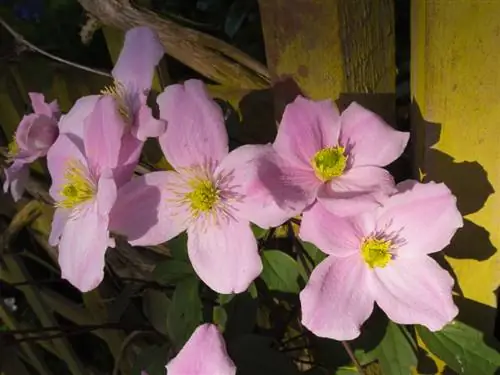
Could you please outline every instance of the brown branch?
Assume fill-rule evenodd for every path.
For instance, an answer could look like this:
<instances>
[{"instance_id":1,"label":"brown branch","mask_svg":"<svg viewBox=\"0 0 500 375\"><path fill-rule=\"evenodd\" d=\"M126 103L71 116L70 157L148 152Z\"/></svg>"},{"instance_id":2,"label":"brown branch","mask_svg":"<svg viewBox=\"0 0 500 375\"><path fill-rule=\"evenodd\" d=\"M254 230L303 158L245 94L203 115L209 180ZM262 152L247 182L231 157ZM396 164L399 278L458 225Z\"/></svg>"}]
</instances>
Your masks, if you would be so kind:
<instances>
[{"instance_id":1,"label":"brown branch","mask_svg":"<svg viewBox=\"0 0 500 375\"><path fill-rule=\"evenodd\" d=\"M126 30L136 26L146 25L154 29L158 34L167 54L216 82L233 87L249 89L260 89L270 87L270 77L266 67L238 49L218 39L199 31L182 26L170 20L160 17L153 12L143 9L134 8L128 0L78 0L83 7L103 24Z\"/></svg>"}]
</instances>

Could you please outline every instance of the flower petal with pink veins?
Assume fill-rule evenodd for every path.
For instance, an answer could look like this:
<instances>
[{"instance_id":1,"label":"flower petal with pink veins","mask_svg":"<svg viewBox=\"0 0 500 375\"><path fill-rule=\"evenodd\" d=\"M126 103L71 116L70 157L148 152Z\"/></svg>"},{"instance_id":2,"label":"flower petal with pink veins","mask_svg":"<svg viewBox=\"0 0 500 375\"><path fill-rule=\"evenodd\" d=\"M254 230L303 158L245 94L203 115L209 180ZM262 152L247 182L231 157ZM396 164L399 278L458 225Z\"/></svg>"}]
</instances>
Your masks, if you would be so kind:
<instances>
[{"instance_id":1,"label":"flower petal with pink veins","mask_svg":"<svg viewBox=\"0 0 500 375\"><path fill-rule=\"evenodd\" d=\"M16 141L19 148L28 153L37 157L45 155L49 148L55 141L58 135L57 120L44 115L32 114L24 116L19 125L16 132Z\"/></svg>"},{"instance_id":2,"label":"flower petal with pink veins","mask_svg":"<svg viewBox=\"0 0 500 375\"><path fill-rule=\"evenodd\" d=\"M341 257L348 256L360 250L361 239L368 230L359 226L354 219L336 216L327 210L319 203L315 203L303 213L299 235L302 240L312 243L325 253Z\"/></svg>"},{"instance_id":3,"label":"flower petal with pink veins","mask_svg":"<svg viewBox=\"0 0 500 375\"><path fill-rule=\"evenodd\" d=\"M218 224L210 224L206 222L198 222L188 228L188 254L194 269L201 280L216 292L225 294L240 293L246 290L254 279L258 277L262 270L262 263L258 251L257 243L248 221L231 219L226 220L220 219Z\"/></svg>"},{"instance_id":4,"label":"flower petal with pink veins","mask_svg":"<svg viewBox=\"0 0 500 375\"><path fill-rule=\"evenodd\" d=\"M166 367L168 375L236 375L236 367L227 352L225 343L222 336L215 325L211 324L203 324L197 328L184 346L174 359L169 362Z\"/></svg>"},{"instance_id":5,"label":"flower petal with pink veins","mask_svg":"<svg viewBox=\"0 0 500 375\"><path fill-rule=\"evenodd\" d=\"M124 44L114 68L112 74L115 80L138 91L149 90L151 86L155 68L161 59L164 53L164 49L155 31L145 25L128 30L125 36Z\"/></svg>"},{"instance_id":6,"label":"flower petal with pink veins","mask_svg":"<svg viewBox=\"0 0 500 375\"><path fill-rule=\"evenodd\" d=\"M187 228L191 213L188 206L178 204L178 197L170 190L183 183L178 173L174 172L152 172L132 180L119 189L116 202L110 214L110 230L126 236L131 244L140 246L160 244L176 236Z\"/></svg>"},{"instance_id":7,"label":"flower petal with pink veins","mask_svg":"<svg viewBox=\"0 0 500 375\"><path fill-rule=\"evenodd\" d=\"M47 103L43 94L34 92L28 93L34 113L47 116L47 117L57 119L59 116L59 107L56 100L50 103Z\"/></svg>"},{"instance_id":8,"label":"flower petal with pink veins","mask_svg":"<svg viewBox=\"0 0 500 375\"><path fill-rule=\"evenodd\" d=\"M94 109L97 102L101 97L100 95L91 95L89 96L85 96L77 100L68 113L62 116L59 122L59 129L60 133L73 134L82 142L82 147L83 149L84 127L85 120Z\"/></svg>"},{"instance_id":9,"label":"flower petal with pink veins","mask_svg":"<svg viewBox=\"0 0 500 375\"><path fill-rule=\"evenodd\" d=\"M295 168L291 168L274 150L272 146L268 145L246 145L233 150L221 163L217 169L216 175L224 176L231 191L240 197L231 202L232 208L236 211L238 216L246 219L263 228L274 227L281 225L287 220L299 214L315 197L315 190L305 192L296 180L300 174L295 173ZM318 180L314 178L313 183Z\"/></svg>"},{"instance_id":10,"label":"flower petal with pink veins","mask_svg":"<svg viewBox=\"0 0 500 375\"><path fill-rule=\"evenodd\" d=\"M117 195L117 187L111 170L107 169L102 172L102 173L98 181L97 196L97 203L99 214L107 217L116 201Z\"/></svg>"},{"instance_id":11,"label":"flower petal with pink veins","mask_svg":"<svg viewBox=\"0 0 500 375\"><path fill-rule=\"evenodd\" d=\"M347 149L352 162L354 166L362 166L366 165L379 166L386 166L398 158L403 152L409 140L409 133L395 130L374 113L353 102L347 109L342 112L341 117L340 144Z\"/></svg>"},{"instance_id":12,"label":"flower petal with pink veins","mask_svg":"<svg viewBox=\"0 0 500 375\"><path fill-rule=\"evenodd\" d=\"M368 284L377 303L390 319L399 324L421 324L433 331L439 330L445 325L454 319L458 312L452 298L452 289L454 281L450 274L439 266L434 260L427 256L421 256L410 259L401 257L393 260L384 268L375 268Z\"/></svg>"},{"instance_id":13,"label":"flower petal with pink veins","mask_svg":"<svg viewBox=\"0 0 500 375\"><path fill-rule=\"evenodd\" d=\"M331 212L339 216L353 216L379 207L386 197L395 191L394 184L394 180L390 173L383 168L370 166L364 166L351 169L341 176L334 179L320 188L318 192L318 200Z\"/></svg>"},{"instance_id":14,"label":"flower petal with pink veins","mask_svg":"<svg viewBox=\"0 0 500 375\"><path fill-rule=\"evenodd\" d=\"M387 232L396 233L404 242L398 250L398 254L402 257L433 253L441 250L449 244L456 231L463 226L463 218L457 208L455 197L445 184L431 182L423 184L416 181L406 181L397 185L401 192L390 197L384 204L378 213L377 227ZM429 220L433 222L429 226Z\"/></svg>"},{"instance_id":15,"label":"flower petal with pink veins","mask_svg":"<svg viewBox=\"0 0 500 375\"><path fill-rule=\"evenodd\" d=\"M228 154L228 138L221 108L210 97L202 81L192 79L187 81L182 85L178 84L168 86L163 93L159 95L157 100L160 110L160 117L167 122L167 128L165 133L158 138L163 151L169 163L176 169L194 166L205 165L209 162L217 164Z\"/></svg>"},{"instance_id":16,"label":"flower petal with pink veins","mask_svg":"<svg viewBox=\"0 0 500 375\"><path fill-rule=\"evenodd\" d=\"M104 168L112 168L116 167L118 163L122 137L124 133L125 124L117 109L116 102L111 96L105 95L98 100L93 110L85 120L84 139L85 152L90 164L98 172Z\"/></svg>"},{"instance_id":17,"label":"flower petal with pink veins","mask_svg":"<svg viewBox=\"0 0 500 375\"><path fill-rule=\"evenodd\" d=\"M67 221L68 221L71 210L63 208L56 208L54 213L52 222L51 227L51 232L49 238L49 244L52 246L56 246L59 244L60 238L63 232Z\"/></svg>"},{"instance_id":18,"label":"flower petal with pink veins","mask_svg":"<svg viewBox=\"0 0 500 375\"><path fill-rule=\"evenodd\" d=\"M97 287L102 280L104 275L105 253L108 246L109 235L108 228L108 219L97 212L97 207L90 203L74 216L67 221L62 234L59 245L59 263L61 270L61 277L67 280L74 286L82 292L87 292Z\"/></svg>"},{"instance_id":19,"label":"flower petal with pink veins","mask_svg":"<svg viewBox=\"0 0 500 375\"><path fill-rule=\"evenodd\" d=\"M274 143L274 147L281 156L290 162L298 166L312 169L311 162L316 152L326 147L338 145L338 141L340 122L339 114L338 110L333 102L329 100L321 101L314 101L298 96L294 101L286 106L276 139Z\"/></svg>"},{"instance_id":20,"label":"flower petal with pink veins","mask_svg":"<svg viewBox=\"0 0 500 375\"><path fill-rule=\"evenodd\" d=\"M133 126L131 130L134 136L138 139L145 142L147 138L152 137L158 137L164 133L166 128L166 124L163 120L159 120L153 117L151 108L146 104L146 95L141 95L140 100L139 107L136 114Z\"/></svg>"},{"instance_id":21,"label":"flower petal with pink veins","mask_svg":"<svg viewBox=\"0 0 500 375\"><path fill-rule=\"evenodd\" d=\"M366 286L368 271L358 254L342 258L330 256L319 264L314 270L305 288L300 294L302 313L302 324L317 336L340 340L352 340L359 336L361 326L371 314L374 306L374 300Z\"/></svg>"}]
</instances>

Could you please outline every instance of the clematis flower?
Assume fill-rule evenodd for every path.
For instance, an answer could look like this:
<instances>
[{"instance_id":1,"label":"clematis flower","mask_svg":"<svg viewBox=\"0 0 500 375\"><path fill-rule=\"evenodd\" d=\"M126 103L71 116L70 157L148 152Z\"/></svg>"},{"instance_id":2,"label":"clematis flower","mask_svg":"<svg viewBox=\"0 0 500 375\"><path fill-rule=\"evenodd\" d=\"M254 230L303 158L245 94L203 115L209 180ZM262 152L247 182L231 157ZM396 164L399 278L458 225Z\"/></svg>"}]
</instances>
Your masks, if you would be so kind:
<instances>
[{"instance_id":1,"label":"clematis flower","mask_svg":"<svg viewBox=\"0 0 500 375\"><path fill-rule=\"evenodd\" d=\"M299 237L316 245L329 256L315 268L305 288L300 294L302 310L302 323L316 335L339 340L355 339L360 333L360 326L371 315L375 301L389 318L399 324L421 324L433 331L439 330L459 313L452 299L453 278L428 255L444 248L450 241L457 229L463 226L463 220L456 206L456 199L445 185L433 183L423 184L413 181L406 181L397 185L397 193L386 199L381 207L354 217L344 218L333 215L320 205L315 205L303 214Z\"/></svg>"},{"instance_id":2,"label":"clematis flower","mask_svg":"<svg viewBox=\"0 0 500 375\"><path fill-rule=\"evenodd\" d=\"M349 216L377 206L382 198L394 190L394 181L389 172L382 168L398 158L404 150L409 138L409 133L401 132L394 130L376 115L356 103L352 103L341 115L331 101L311 101L300 96L286 107L273 147L286 162L286 170L290 180L294 182L306 192L305 199L302 203L302 209L317 200L333 213L340 216ZM276 190L275 195L280 196L280 192Z\"/></svg>"},{"instance_id":3,"label":"clematis flower","mask_svg":"<svg viewBox=\"0 0 500 375\"><path fill-rule=\"evenodd\" d=\"M269 154L275 153L270 145L250 145L239 148L228 154L228 138L221 109L208 95L201 81L189 80L183 85L170 85L158 98L161 117L168 122L167 130L158 140L167 159L176 171L150 173L133 180L120 189L117 202L111 216L111 229L126 236L132 245L152 245L167 241L187 229L188 237L188 254L196 272L207 285L219 293L238 293L247 289L249 285L261 272L262 264L258 253L257 244L250 226L250 221L264 228L279 225L291 216L288 206L279 206L273 198L268 188L262 184L262 175L272 176L275 180L279 180L279 171L273 163L262 160L273 160ZM282 184L282 191L285 196L293 197L295 187Z\"/></svg>"},{"instance_id":4,"label":"clematis flower","mask_svg":"<svg viewBox=\"0 0 500 375\"><path fill-rule=\"evenodd\" d=\"M62 133L50 149L47 155L48 168L52 179L52 184L49 191L56 204L56 209L53 220L49 243L59 247L59 261L62 277L83 292L94 289L102 280L105 261L105 252L108 246L114 246L108 231L109 213L116 199L117 189L114 172L118 167L124 129L114 101L109 97L102 97L96 104L93 111L86 120L82 139L71 133Z\"/></svg>"},{"instance_id":5,"label":"clematis flower","mask_svg":"<svg viewBox=\"0 0 500 375\"><path fill-rule=\"evenodd\" d=\"M5 181L3 187L5 193L10 189L13 199L16 201L20 199L23 193L26 182L29 176L29 164L33 162L37 159L46 155L48 150L58 136L58 128L57 124L60 114L57 102L46 103L43 94L37 93L29 93L32 106L34 112L24 116L19 125L13 140L9 146L9 158L12 162L11 166L5 170Z\"/></svg>"},{"instance_id":6,"label":"clematis flower","mask_svg":"<svg viewBox=\"0 0 500 375\"><path fill-rule=\"evenodd\" d=\"M175 358L170 361L166 367L168 375L236 375L236 367L227 352L224 340L222 336L215 325L211 324L203 324L196 329L188 341Z\"/></svg>"}]
</instances>

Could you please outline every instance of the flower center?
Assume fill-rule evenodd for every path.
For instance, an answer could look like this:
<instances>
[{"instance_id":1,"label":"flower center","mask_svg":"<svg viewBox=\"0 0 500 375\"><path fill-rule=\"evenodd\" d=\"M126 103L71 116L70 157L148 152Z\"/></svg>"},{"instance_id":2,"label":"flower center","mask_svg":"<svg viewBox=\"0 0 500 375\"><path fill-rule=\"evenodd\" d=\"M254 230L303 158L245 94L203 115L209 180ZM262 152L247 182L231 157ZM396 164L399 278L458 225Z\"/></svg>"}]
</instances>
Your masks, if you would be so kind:
<instances>
[{"instance_id":1,"label":"flower center","mask_svg":"<svg viewBox=\"0 0 500 375\"><path fill-rule=\"evenodd\" d=\"M380 267L382 268L386 266L393 257L391 251L392 241L370 237L365 239L361 246L361 253L365 261L370 268Z\"/></svg>"},{"instance_id":2,"label":"flower center","mask_svg":"<svg viewBox=\"0 0 500 375\"><path fill-rule=\"evenodd\" d=\"M195 179L188 184L194 189L192 191L186 194L186 199L190 202L191 209L194 215L197 216L201 213L203 213L211 211L220 199L220 194L219 190L212 181L205 179L200 179L202 180Z\"/></svg>"},{"instance_id":3,"label":"flower center","mask_svg":"<svg viewBox=\"0 0 500 375\"><path fill-rule=\"evenodd\" d=\"M72 208L80 204L93 198L96 193L96 185L90 180L81 163L70 161L64 175L66 182L59 193L65 198L58 202L55 206L66 208Z\"/></svg>"},{"instance_id":4,"label":"flower center","mask_svg":"<svg viewBox=\"0 0 500 375\"><path fill-rule=\"evenodd\" d=\"M15 136L12 141L8 144L8 157L11 158L17 155L19 151L19 147L16 141Z\"/></svg>"},{"instance_id":5,"label":"flower center","mask_svg":"<svg viewBox=\"0 0 500 375\"><path fill-rule=\"evenodd\" d=\"M130 119L130 115L128 103L127 104L126 90L125 86L121 83L116 80L113 85L106 86L99 92L103 95L109 95L113 97L117 102L118 108L119 113L127 123Z\"/></svg>"},{"instance_id":6,"label":"flower center","mask_svg":"<svg viewBox=\"0 0 500 375\"><path fill-rule=\"evenodd\" d=\"M317 177L321 180L326 182L343 174L347 163L347 157L345 154L345 148L340 146L328 147L322 149L315 154L311 162L313 168Z\"/></svg>"}]
</instances>

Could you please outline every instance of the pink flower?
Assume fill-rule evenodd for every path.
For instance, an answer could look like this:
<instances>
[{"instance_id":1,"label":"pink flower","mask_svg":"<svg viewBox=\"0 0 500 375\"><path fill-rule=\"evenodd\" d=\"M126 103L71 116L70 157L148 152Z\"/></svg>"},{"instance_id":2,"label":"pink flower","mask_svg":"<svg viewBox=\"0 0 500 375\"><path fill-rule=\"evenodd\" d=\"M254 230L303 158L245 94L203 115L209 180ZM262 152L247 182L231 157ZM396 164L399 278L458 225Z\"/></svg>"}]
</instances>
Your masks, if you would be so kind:
<instances>
[{"instance_id":1,"label":"pink flower","mask_svg":"<svg viewBox=\"0 0 500 375\"><path fill-rule=\"evenodd\" d=\"M111 230L124 234L132 245L149 245L161 243L170 239L187 229L188 235L188 253L194 268L201 279L214 290L220 293L238 293L244 291L261 272L262 266L256 242L250 226L250 221L264 228L281 224L291 215L285 206L278 206L262 180L279 180L279 171L272 163L272 147L268 145L253 145L245 146L228 153L228 139L221 109L208 95L201 81L189 80L183 85L170 85L158 99L161 115L168 123L166 132L159 140L166 158L176 171L154 172L135 179L120 189L117 204L112 213ZM282 194L293 197L294 187L282 186Z\"/></svg>"},{"instance_id":2,"label":"pink flower","mask_svg":"<svg viewBox=\"0 0 500 375\"><path fill-rule=\"evenodd\" d=\"M215 325L211 324L203 324L196 329L189 340L175 358L170 361L166 367L168 375L236 375L236 367L227 353L226 346L223 338Z\"/></svg>"},{"instance_id":3,"label":"pink flower","mask_svg":"<svg viewBox=\"0 0 500 375\"><path fill-rule=\"evenodd\" d=\"M59 260L62 276L81 291L86 292L96 287L102 279L105 261L104 257L107 246L115 246L110 238L108 229L109 213L116 199L117 187L113 173L117 170L124 129L112 98L104 96L97 102L93 111L88 117L85 124L83 139L71 133L62 133L47 154L48 167L52 178L50 194L57 203L49 241L52 246L59 245Z\"/></svg>"},{"instance_id":4,"label":"pink flower","mask_svg":"<svg viewBox=\"0 0 500 375\"><path fill-rule=\"evenodd\" d=\"M57 124L59 117L59 109L56 101L46 104L43 94L37 93L29 93L34 113L24 116L17 129L14 140L9 146L9 156L12 161L12 165L4 171L6 176L3 188L5 193L10 189L14 200L16 201L20 199L24 191L24 187L29 175L29 164L33 162L37 159L46 155L48 150L57 138L58 132Z\"/></svg>"},{"instance_id":5,"label":"pink flower","mask_svg":"<svg viewBox=\"0 0 500 375\"><path fill-rule=\"evenodd\" d=\"M456 316L458 311L452 300L453 278L434 261L428 254L439 251L448 245L456 230L463 226L463 220L456 206L456 199L445 185L433 183L423 184L412 181L406 181L397 185L398 193L385 200L382 206L358 216L346 218L336 217L319 204L304 213L299 235L303 240L311 242L330 255L315 268L307 285L300 295L302 310L302 323L316 335L341 340L355 339L360 333L360 327L371 314L375 301L390 319L400 324L421 324L433 331L439 330Z\"/></svg>"},{"instance_id":6,"label":"pink flower","mask_svg":"<svg viewBox=\"0 0 500 375\"><path fill-rule=\"evenodd\" d=\"M302 203L302 210L317 199L330 211L340 216L349 216L377 206L384 196L393 192L394 182L389 172L382 168L398 158L405 148L409 138L409 133L400 132L393 129L375 114L365 109L356 103L352 103L341 115L331 101L310 101L300 96L286 107L273 147L287 163L286 172L289 180L294 182L306 192L306 198ZM277 190L276 195L282 194Z\"/></svg>"}]
</instances>

